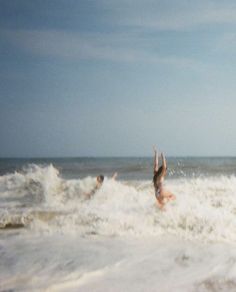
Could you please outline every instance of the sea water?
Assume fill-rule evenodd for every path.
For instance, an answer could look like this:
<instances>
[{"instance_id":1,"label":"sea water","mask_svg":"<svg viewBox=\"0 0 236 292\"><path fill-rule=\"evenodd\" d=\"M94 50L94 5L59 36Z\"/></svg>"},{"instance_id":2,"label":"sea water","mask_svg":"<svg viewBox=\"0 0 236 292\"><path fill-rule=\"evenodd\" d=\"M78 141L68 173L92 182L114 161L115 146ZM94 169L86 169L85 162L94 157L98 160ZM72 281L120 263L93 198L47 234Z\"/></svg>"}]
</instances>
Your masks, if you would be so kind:
<instances>
[{"instance_id":1,"label":"sea water","mask_svg":"<svg viewBox=\"0 0 236 292\"><path fill-rule=\"evenodd\" d=\"M236 158L190 158L168 158L168 173L164 186L176 195L176 201L168 203L165 211L160 211L156 205L152 181L153 169L153 162L151 158L71 158L49 159L0 159L0 291L236 291ZM101 188L89 199L88 195L95 186L96 178L98 174L104 174L105 178ZM111 178L114 172L119 172L116 180Z\"/></svg>"}]
</instances>

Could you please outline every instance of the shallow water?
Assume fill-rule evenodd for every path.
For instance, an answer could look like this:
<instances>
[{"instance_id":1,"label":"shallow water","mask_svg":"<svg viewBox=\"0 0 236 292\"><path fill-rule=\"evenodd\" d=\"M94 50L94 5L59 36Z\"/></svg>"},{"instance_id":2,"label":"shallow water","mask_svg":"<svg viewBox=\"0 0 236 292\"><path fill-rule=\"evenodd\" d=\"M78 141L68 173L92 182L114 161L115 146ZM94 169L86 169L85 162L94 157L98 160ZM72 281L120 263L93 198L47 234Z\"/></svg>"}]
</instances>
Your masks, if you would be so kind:
<instances>
[{"instance_id":1,"label":"shallow water","mask_svg":"<svg viewBox=\"0 0 236 292\"><path fill-rule=\"evenodd\" d=\"M175 237L168 236L157 238L146 237L137 239L129 237L116 238L91 236L86 238L75 235L56 234L44 236L26 234L18 237L17 241L14 235L0 242L1 259L0 268L0 288L4 291L8 290L27 291L159 291L235 291L236 285L236 251L235 246L231 244L194 242L181 240Z\"/></svg>"}]
</instances>

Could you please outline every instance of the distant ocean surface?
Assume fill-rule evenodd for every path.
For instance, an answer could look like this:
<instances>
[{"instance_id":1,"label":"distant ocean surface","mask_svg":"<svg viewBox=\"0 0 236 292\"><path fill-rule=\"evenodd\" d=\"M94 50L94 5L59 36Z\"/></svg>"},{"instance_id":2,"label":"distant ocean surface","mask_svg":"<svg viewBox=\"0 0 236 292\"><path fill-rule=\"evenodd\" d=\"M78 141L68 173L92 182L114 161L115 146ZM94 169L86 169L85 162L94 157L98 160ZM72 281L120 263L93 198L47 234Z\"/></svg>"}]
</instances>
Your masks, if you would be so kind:
<instances>
[{"instance_id":1,"label":"distant ocean surface","mask_svg":"<svg viewBox=\"0 0 236 292\"><path fill-rule=\"evenodd\" d=\"M152 181L153 171L153 158L127 158L58 158L36 159L0 159L0 291L222 291L236 291L236 157L208 157L167 157L168 174L165 181L165 187L175 193L177 200L166 205L166 212L160 211L156 205ZM87 194L93 189L98 174L102 174L106 177L101 188L89 200ZM119 172L116 180L111 179L113 172ZM159 289L155 289L157 280Z\"/></svg>"},{"instance_id":2,"label":"distant ocean surface","mask_svg":"<svg viewBox=\"0 0 236 292\"><path fill-rule=\"evenodd\" d=\"M72 178L83 178L87 176L95 176L101 173L109 176L113 174L115 171L119 173L119 178L123 180L147 180L152 178L153 168L153 158L136 158L126 157L124 158L59 158L11 159L0 159L0 175L17 171L21 171L25 166L32 164L43 166L51 164L60 171L60 175L65 178L71 179ZM236 175L236 157L172 157L167 158L168 166L168 178L198 177L224 175Z\"/></svg>"}]
</instances>

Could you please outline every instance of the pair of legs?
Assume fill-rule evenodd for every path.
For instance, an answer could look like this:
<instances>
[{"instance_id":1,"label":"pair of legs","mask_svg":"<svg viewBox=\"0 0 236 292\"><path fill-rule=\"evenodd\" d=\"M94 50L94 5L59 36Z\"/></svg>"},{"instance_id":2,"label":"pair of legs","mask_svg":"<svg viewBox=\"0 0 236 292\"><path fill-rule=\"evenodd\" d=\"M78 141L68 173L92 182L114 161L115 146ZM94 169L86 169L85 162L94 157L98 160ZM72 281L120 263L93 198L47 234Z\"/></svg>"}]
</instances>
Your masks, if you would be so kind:
<instances>
[{"instance_id":1,"label":"pair of legs","mask_svg":"<svg viewBox=\"0 0 236 292\"><path fill-rule=\"evenodd\" d=\"M160 193L158 197L156 197L157 201L157 203L158 207L162 210L164 210L164 207L167 202L171 200L175 200L176 199L175 195L174 195L170 192L166 190L162 190L164 189L160 190Z\"/></svg>"}]
</instances>

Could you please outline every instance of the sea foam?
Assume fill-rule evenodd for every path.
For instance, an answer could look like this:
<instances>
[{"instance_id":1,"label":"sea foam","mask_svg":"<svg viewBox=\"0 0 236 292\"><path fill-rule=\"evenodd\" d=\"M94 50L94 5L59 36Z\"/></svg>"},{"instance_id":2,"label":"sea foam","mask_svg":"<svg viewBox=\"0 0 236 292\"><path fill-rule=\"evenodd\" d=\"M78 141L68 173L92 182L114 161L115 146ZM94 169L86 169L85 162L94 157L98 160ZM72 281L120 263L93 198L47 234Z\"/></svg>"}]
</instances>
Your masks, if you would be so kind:
<instances>
[{"instance_id":1,"label":"sea foam","mask_svg":"<svg viewBox=\"0 0 236 292\"><path fill-rule=\"evenodd\" d=\"M72 232L83 235L88 235L92 234L114 236L159 236L165 234L176 235L186 239L197 239L205 241L236 241L236 202L235 198L236 192L236 176L218 176L195 178L183 178L166 180L166 185L177 197L176 201L167 203L165 211L160 211L156 205L152 182L148 181L117 181L106 177L101 188L89 199L87 195L95 186L95 177L88 177L81 179L66 180L61 177L59 171L52 165L30 165L22 171L8 174L0 177L0 228L15 227L24 227L28 230L43 232L61 232L65 233Z\"/></svg>"}]
</instances>

